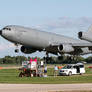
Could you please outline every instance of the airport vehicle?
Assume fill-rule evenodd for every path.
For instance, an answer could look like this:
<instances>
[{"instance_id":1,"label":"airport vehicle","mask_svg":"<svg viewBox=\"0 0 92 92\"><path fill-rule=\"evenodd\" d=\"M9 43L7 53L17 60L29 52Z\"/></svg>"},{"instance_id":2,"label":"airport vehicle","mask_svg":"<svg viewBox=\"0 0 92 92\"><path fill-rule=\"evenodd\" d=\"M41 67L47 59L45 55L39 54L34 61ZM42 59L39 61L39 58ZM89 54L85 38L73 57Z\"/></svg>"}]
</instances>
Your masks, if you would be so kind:
<instances>
[{"instance_id":1,"label":"airport vehicle","mask_svg":"<svg viewBox=\"0 0 92 92\"><path fill-rule=\"evenodd\" d=\"M78 64L69 64L65 66L61 69L60 68L59 75L69 75L70 76L74 74L81 74L85 73L85 69L84 64L80 63L76 63Z\"/></svg>"},{"instance_id":2,"label":"airport vehicle","mask_svg":"<svg viewBox=\"0 0 92 92\"><path fill-rule=\"evenodd\" d=\"M82 40L86 40L87 41L92 42L92 25L91 25L88 30L87 32L82 32L82 31L78 33L78 37Z\"/></svg>"},{"instance_id":3,"label":"airport vehicle","mask_svg":"<svg viewBox=\"0 0 92 92\"><path fill-rule=\"evenodd\" d=\"M48 32L46 32L30 28L14 25L10 25L8 26L7 26L0 30L0 35L9 41L13 42L17 47L17 49L19 45L21 45L21 49L20 47L21 52L25 53L26 54L35 53L33 52L40 51L44 51L46 52L46 56L48 57L48 53L51 53L56 55L60 54L61 55L65 54L76 55L81 55L85 54L92 53L92 43L85 41L75 39L61 35L56 34ZM15 52L17 52L20 50L16 49L15 48Z\"/></svg>"}]
</instances>

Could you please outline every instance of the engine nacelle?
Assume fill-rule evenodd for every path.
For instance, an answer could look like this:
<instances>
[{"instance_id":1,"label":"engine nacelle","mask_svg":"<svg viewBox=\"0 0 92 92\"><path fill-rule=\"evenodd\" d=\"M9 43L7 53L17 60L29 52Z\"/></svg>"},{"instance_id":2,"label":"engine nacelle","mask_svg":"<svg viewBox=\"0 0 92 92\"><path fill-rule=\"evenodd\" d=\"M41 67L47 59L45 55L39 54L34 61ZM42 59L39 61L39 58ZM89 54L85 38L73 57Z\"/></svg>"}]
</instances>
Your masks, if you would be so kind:
<instances>
[{"instance_id":1,"label":"engine nacelle","mask_svg":"<svg viewBox=\"0 0 92 92\"><path fill-rule=\"evenodd\" d=\"M78 35L79 38L84 40L92 42L92 37L91 33L85 32L79 32Z\"/></svg>"},{"instance_id":2,"label":"engine nacelle","mask_svg":"<svg viewBox=\"0 0 92 92\"><path fill-rule=\"evenodd\" d=\"M35 52L36 50L32 48L24 46L21 47L21 52L28 54Z\"/></svg>"},{"instance_id":3,"label":"engine nacelle","mask_svg":"<svg viewBox=\"0 0 92 92\"><path fill-rule=\"evenodd\" d=\"M75 51L74 50L74 48L70 45L60 45L58 48L59 52L63 53L61 52L65 53L63 52L67 53Z\"/></svg>"}]
</instances>

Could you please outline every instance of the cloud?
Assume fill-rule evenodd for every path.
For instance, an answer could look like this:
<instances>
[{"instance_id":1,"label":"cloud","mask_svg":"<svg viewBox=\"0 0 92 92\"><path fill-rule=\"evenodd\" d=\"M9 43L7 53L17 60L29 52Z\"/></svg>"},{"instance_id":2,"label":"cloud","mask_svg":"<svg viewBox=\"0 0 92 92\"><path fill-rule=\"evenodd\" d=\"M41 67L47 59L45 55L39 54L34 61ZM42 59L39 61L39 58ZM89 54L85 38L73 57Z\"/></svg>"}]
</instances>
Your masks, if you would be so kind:
<instances>
[{"instance_id":1,"label":"cloud","mask_svg":"<svg viewBox=\"0 0 92 92\"><path fill-rule=\"evenodd\" d=\"M4 51L8 49L14 48L14 45L11 43L1 43L0 46L0 51Z\"/></svg>"},{"instance_id":2,"label":"cloud","mask_svg":"<svg viewBox=\"0 0 92 92\"><path fill-rule=\"evenodd\" d=\"M38 25L37 28L42 29L46 29L52 31L50 30L61 29L59 28L64 29L71 29L75 28L80 29L78 28L82 29L83 28L84 29L91 25L92 23L92 17L85 17L75 18L65 17L61 17L56 20L49 21L41 25Z\"/></svg>"},{"instance_id":3,"label":"cloud","mask_svg":"<svg viewBox=\"0 0 92 92\"><path fill-rule=\"evenodd\" d=\"M79 39L78 38L77 32L78 33L80 31L87 31L88 30L88 26L89 28L92 23L92 17L81 17L77 18L65 17L59 17L58 19L50 20L47 21L42 24L36 26L37 29L50 32L58 34L67 36L75 38Z\"/></svg>"}]
</instances>

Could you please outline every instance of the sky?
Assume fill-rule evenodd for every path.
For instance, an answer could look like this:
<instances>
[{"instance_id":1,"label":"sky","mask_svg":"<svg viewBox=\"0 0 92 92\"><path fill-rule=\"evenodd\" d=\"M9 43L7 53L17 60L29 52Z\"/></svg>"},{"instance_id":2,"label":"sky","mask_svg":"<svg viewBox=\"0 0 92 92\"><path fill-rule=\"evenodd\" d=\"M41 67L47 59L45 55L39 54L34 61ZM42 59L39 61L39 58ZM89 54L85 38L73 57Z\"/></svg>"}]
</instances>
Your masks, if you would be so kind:
<instances>
[{"instance_id":1,"label":"sky","mask_svg":"<svg viewBox=\"0 0 92 92\"><path fill-rule=\"evenodd\" d=\"M0 29L7 25L19 25L28 27L32 27L38 29L49 32L51 32L76 38L78 39L77 34L80 31L87 31L88 27L92 24L92 0L0 0ZM18 55L24 55L26 54L21 53L15 54L14 51L15 48L13 44L7 41L1 37L0 38L0 57L3 57L7 55L15 56ZM41 53L37 52L28 56L43 56L45 55L45 53ZM27 56L29 55L26 55Z\"/></svg>"}]
</instances>

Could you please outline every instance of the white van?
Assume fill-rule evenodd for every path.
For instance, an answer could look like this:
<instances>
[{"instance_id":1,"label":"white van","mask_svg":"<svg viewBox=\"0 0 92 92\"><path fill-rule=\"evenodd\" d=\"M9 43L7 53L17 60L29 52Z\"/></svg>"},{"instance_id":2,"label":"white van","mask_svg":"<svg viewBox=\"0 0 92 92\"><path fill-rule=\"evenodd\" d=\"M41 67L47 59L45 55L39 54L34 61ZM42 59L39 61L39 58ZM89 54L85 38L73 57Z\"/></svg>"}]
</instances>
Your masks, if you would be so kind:
<instances>
[{"instance_id":1,"label":"white van","mask_svg":"<svg viewBox=\"0 0 92 92\"><path fill-rule=\"evenodd\" d=\"M69 75L69 76L73 74L81 74L85 73L85 69L84 64L80 63L76 63L78 64L69 64L65 66L61 69L60 68L59 75Z\"/></svg>"}]
</instances>

